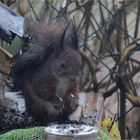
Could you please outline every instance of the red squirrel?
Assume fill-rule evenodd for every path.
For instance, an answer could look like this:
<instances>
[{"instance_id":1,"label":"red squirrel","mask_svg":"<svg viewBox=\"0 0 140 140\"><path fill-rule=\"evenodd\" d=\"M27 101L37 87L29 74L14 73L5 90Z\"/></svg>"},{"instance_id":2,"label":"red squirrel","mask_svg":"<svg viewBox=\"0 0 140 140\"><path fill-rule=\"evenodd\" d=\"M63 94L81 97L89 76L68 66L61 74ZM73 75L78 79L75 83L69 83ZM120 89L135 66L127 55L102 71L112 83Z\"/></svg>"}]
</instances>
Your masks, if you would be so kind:
<instances>
[{"instance_id":1,"label":"red squirrel","mask_svg":"<svg viewBox=\"0 0 140 140\"><path fill-rule=\"evenodd\" d=\"M79 53L78 46L78 41L77 30L73 23L67 20L60 19L55 21L50 21L48 24L44 23L38 23L34 25L34 29L32 31L33 36L31 35L33 42L29 48L25 51L19 57L15 62L13 68L14 78L14 84L20 84L24 96L27 109L32 115L35 118L41 121L46 123L56 121L62 121L68 119L68 116L77 109L78 105L78 95L80 75L81 65L81 57Z\"/></svg>"}]
</instances>

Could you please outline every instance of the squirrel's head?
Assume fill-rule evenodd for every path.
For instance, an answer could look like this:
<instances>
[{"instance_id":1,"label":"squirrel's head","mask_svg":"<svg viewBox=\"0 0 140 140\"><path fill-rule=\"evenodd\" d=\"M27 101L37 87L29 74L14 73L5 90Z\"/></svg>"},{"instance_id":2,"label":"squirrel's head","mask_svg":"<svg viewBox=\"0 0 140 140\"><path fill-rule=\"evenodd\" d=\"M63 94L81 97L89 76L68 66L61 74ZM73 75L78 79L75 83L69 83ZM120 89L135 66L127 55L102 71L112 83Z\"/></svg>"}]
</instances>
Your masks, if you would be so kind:
<instances>
[{"instance_id":1,"label":"squirrel's head","mask_svg":"<svg viewBox=\"0 0 140 140\"><path fill-rule=\"evenodd\" d=\"M59 40L60 40L60 46L58 47L57 48L54 53L55 61L53 61L52 66L52 68L51 66L54 75L58 80L62 80L68 82L72 84L74 84L80 80L81 68L81 57L78 50L78 44L77 33L75 28L73 24L69 23L71 24L67 24L62 33Z\"/></svg>"},{"instance_id":2,"label":"squirrel's head","mask_svg":"<svg viewBox=\"0 0 140 140\"><path fill-rule=\"evenodd\" d=\"M15 80L13 81L20 81L15 79L20 79L22 85L23 84L22 80L25 73L29 72L33 73L34 70L37 71L36 68L41 68L43 64L47 64L47 68L45 69L51 69L51 70L53 74L58 80L60 79L67 80L73 83L77 82L78 79L79 81L81 66L81 58L79 53L77 32L75 27L72 22L70 22L66 20L60 20L52 22L51 22L47 24L43 23L38 23L33 26L33 30L31 30L31 41L31 47L30 47L20 55L13 68L13 76Z\"/></svg>"},{"instance_id":3,"label":"squirrel's head","mask_svg":"<svg viewBox=\"0 0 140 140\"><path fill-rule=\"evenodd\" d=\"M74 50L70 49L68 49L63 52L62 53L57 59L57 60L52 63L52 68L51 66L54 75L58 80L62 80L67 82L71 82L69 83L73 84L79 81L80 80L81 68L81 58L78 52Z\"/></svg>"}]
</instances>

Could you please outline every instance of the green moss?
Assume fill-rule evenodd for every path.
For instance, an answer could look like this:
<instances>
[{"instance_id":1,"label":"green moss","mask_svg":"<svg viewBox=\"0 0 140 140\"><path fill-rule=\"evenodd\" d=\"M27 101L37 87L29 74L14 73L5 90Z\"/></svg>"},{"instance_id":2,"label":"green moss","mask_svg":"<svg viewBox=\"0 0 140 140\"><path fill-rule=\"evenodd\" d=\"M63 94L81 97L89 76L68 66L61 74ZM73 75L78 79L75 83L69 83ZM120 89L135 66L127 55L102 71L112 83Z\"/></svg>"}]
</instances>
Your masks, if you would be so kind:
<instances>
[{"instance_id":1,"label":"green moss","mask_svg":"<svg viewBox=\"0 0 140 140\"><path fill-rule=\"evenodd\" d=\"M33 128L22 129L14 130L10 131L4 134L0 135L0 140L43 140L45 139L45 135L43 127L35 127Z\"/></svg>"},{"instance_id":2,"label":"green moss","mask_svg":"<svg viewBox=\"0 0 140 140\"><path fill-rule=\"evenodd\" d=\"M0 135L0 140L45 140L45 136L44 127L33 127L35 128L20 129L10 131L4 134ZM101 130L98 131L98 136L101 137L102 140L111 140L108 135Z\"/></svg>"}]
</instances>

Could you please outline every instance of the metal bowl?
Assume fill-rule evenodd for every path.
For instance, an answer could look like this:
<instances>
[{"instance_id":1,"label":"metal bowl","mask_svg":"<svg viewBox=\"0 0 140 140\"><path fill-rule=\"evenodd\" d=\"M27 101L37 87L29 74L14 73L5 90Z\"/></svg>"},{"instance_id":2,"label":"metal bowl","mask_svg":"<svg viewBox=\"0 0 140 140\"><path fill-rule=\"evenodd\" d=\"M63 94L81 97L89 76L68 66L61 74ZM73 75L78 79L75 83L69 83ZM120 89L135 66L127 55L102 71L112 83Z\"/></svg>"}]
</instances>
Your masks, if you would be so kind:
<instances>
[{"instance_id":1,"label":"metal bowl","mask_svg":"<svg viewBox=\"0 0 140 140\"><path fill-rule=\"evenodd\" d=\"M88 125L82 124L59 124L55 125L52 125L45 128L46 136L46 140L97 140L98 134L98 128Z\"/></svg>"}]
</instances>

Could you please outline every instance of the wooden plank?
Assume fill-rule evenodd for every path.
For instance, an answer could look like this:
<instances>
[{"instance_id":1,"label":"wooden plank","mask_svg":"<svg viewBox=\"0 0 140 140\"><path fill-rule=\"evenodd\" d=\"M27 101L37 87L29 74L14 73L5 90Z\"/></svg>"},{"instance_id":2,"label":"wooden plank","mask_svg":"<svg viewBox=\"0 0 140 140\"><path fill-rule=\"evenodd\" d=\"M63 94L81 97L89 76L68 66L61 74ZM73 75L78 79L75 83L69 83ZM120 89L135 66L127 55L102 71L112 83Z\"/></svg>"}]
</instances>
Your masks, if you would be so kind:
<instances>
[{"instance_id":1,"label":"wooden plank","mask_svg":"<svg viewBox=\"0 0 140 140\"><path fill-rule=\"evenodd\" d=\"M9 76L10 75L10 71L12 62L12 58L13 56L3 48L1 46L0 48L0 72L4 74L5 75Z\"/></svg>"},{"instance_id":2,"label":"wooden plank","mask_svg":"<svg viewBox=\"0 0 140 140\"><path fill-rule=\"evenodd\" d=\"M10 41L15 37L13 36L17 35L21 37L23 36L24 32L24 18L15 12L13 11L8 7L0 2L0 37L4 40L8 42L12 42Z\"/></svg>"}]
</instances>

